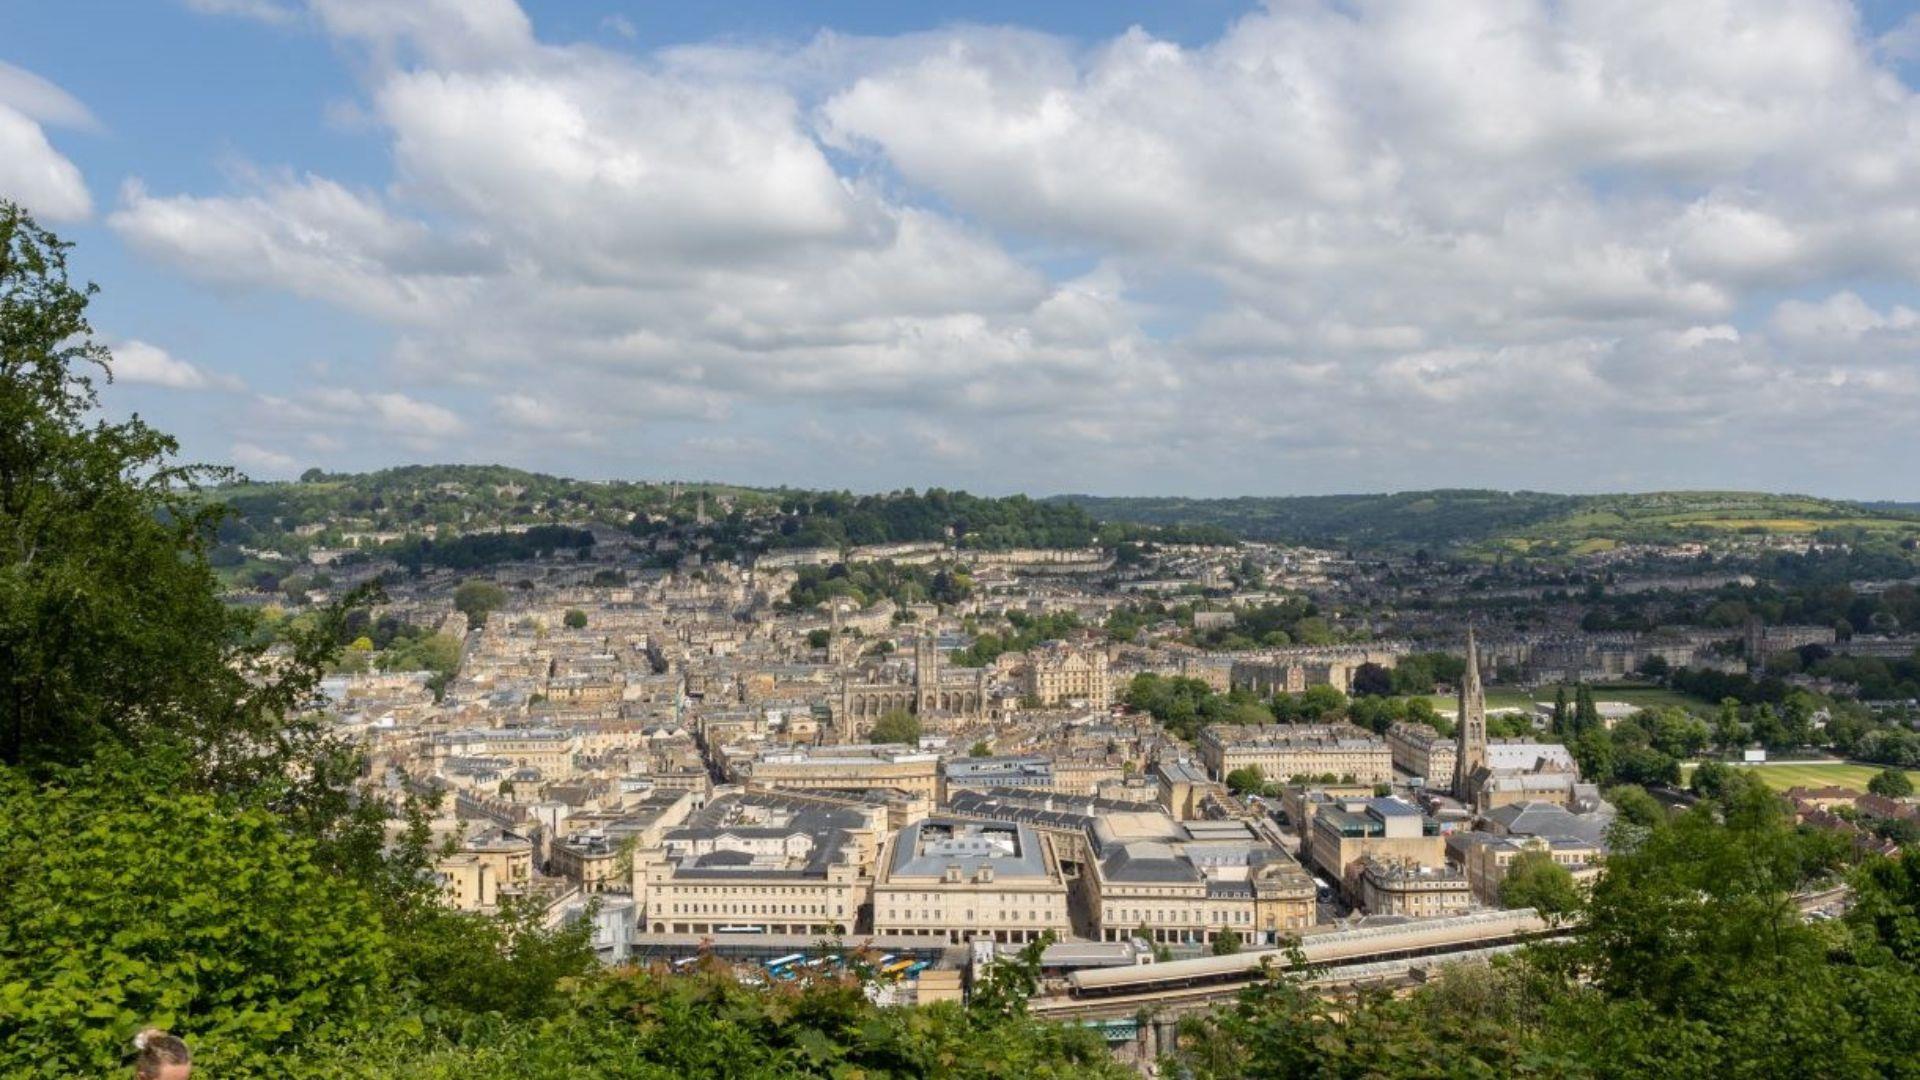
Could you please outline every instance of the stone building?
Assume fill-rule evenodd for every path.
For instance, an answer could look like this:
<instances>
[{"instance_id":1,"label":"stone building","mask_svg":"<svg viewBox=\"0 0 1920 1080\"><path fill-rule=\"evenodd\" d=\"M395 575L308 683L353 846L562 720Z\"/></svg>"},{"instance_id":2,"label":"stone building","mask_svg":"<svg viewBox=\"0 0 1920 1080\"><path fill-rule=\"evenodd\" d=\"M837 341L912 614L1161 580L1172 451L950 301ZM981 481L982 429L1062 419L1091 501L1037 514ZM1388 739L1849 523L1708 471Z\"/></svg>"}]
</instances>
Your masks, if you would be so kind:
<instances>
[{"instance_id":1,"label":"stone building","mask_svg":"<svg viewBox=\"0 0 1920 1080\"><path fill-rule=\"evenodd\" d=\"M1542 852L1569 870L1577 884L1586 887L1597 877L1603 852L1600 846L1591 840L1575 836L1513 836L1482 832L1467 832L1448 837L1449 855L1460 867L1475 900L1485 906L1501 906L1501 888L1515 860L1527 852Z\"/></svg>"},{"instance_id":2,"label":"stone building","mask_svg":"<svg viewBox=\"0 0 1920 1080\"><path fill-rule=\"evenodd\" d=\"M1230 687L1237 689L1248 689L1264 697L1277 693L1298 693L1315 685L1331 685L1345 692L1351 690L1355 673L1364 665L1371 664L1391 670L1408 648L1395 643L1363 646L1312 647L1278 650L1254 656L1238 657L1233 661L1229 675Z\"/></svg>"},{"instance_id":3,"label":"stone building","mask_svg":"<svg viewBox=\"0 0 1920 1080\"><path fill-rule=\"evenodd\" d=\"M943 936L952 942L979 940L1014 943L1032 942L1048 931L1061 938L1071 934L1067 885L1051 840L1027 825L970 821L936 817L911 825L897 833L882 863L873 894L874 931L879 934L927 934Z\"/></svg>"},{"instance_id":4,"label":"stone building","mask_svg":"<svg viewBox=\"0 0 1920 1080\"><path fill-rule=\"evenodd\" d=\"M1794 650L1807 645L1834 645L1837 635L1832 626L1797 625L1766 626L1756 617L1748 623L1744 639L1748 663L1756 667L1763 664L1767 658L1777 653Z\"/></svg>"},{"instance_id":5,"label":"stone building","mask_svg":"<svg viewBox=\"0 0 1920 1080\"><path fill-rule=\"evenodd\" d=\"M926 720L941 714L966 720L986 720L993 712L986 667L950 676L944 670L944 659L933 634L923 634L915 643L915 661L911 682L890 681L858 682L851 675L843 676L835 722L842 742L853 742L864 735L880 717L896 711L908 712Z\"/></svg>"},{"instance_id":6,"label":"stone building","mask_svg":"<svg viewBox=\"0 0 1920 1080\"><path fill-rule=\"evenodd\" d=\"M1465 913L1477 905L1466 874L1452 866L1423 864L1409 859L1366 856L1362 859L1358 879L1358 904L1368 914L1425 918Z\"/></svg>"},{"instance_id":7,"label":"stone building","mask_svg":"<svg viewBox=\"0 0 1920 1080\"><path fill-rule=\"evenodd\" d=\"M1366 784L1388 784L1393 778L1392 756L1385 741L1355 725L1342 723L1328 724L1211 725L1202 730L1196 746L1202 761L1218 780L1245 766L1257 766L1269 780L1283 781L1296 776L1316 777L1326 775Z\"/></svg>"},{"instance_id":8,"label":"stone building","mask_svg":"<svg viewBox=\"0 0 1920 1080\"><path fill-rule=\"evenodd\" d=\"M1434 868L1444 865L1445 842L1437 823L1425 817L1416 806L1397 798L1375 798L1317 808L1306 836L1306 848L1310 862L1341 883L1350 898L1359 899L1358 878L1363 858L1391 860Z\"/></svg>"},{"instance_id":9,"label":"stone building","mask_svg":"<svg viewBox=\"0 0 1920 1080\"><path fill-rule=\"evenodd\" d=\"M1091 856L1079 880L1086 893L1084 906L1092 913L1095 933L1103 941L1123 941L1138 935L1142 927L1157 944L1207 944L1229 930L1251 945L1272 945L1314 923L1316 893L1312 878L1292 857L1259 836L1241 821L1195 821L1179 824L1142 815L1096 818L1090 833Z\"/></svg>"},{"instance_id":10,"label":"stone building","mask_svg":"<svg viewBox=\"0 0 1920 1080\"><path fill-rule=\"evenodd\" d=\"M773 748L735 766L736 780L756 787L827 790L840 789L889 788L925 797L937 803L943 799L945 792L938 754L894 744Z\"/></svg>"},{"instance_id":11,"label":"stone building","mask_svg":"<svg viewBox=\"0 0 1920 1080\"><path fill-rule=\"evenodd\" d=\"M1451 789L1455 798L1473 806L1472 794L1478 773L1487 767L1486 709L1479 667L1479 658L1474 633L1469 628L1465 669L1459 688L1459 702L1456 723L1456 748Z\"/></svg>"},{"instance_id":12,"label":"stone building","mask_svg":"<svg viewBox=\"0 0 1920 1080\"><path fill-rule=\"evenodd\" d=\"M1112 701L1108 657L1104 647L1080 648L1061 642L1048 642L1030 651L1022 673L1021 688L1024 695L1042 706L1051 706L1073 701L1083 702L1090 708L1107 709Z\"/></svg>"},{"instance_id":13,"label":"stone building","mask_svg":"<svg viewBox=\"0 0 1920 1080\"><path fill-rule=\"evenodd\" d=\"M654 933L701 934L732 931L783 934L848 934L861 929L873 882L870 871L886 834L889 813L885 803L848 798L843 800L769 792L747 792L717 798L678 827L664 833L658 846L634 853L634 891L644 924Z\"/></svg>"}]
</instances>

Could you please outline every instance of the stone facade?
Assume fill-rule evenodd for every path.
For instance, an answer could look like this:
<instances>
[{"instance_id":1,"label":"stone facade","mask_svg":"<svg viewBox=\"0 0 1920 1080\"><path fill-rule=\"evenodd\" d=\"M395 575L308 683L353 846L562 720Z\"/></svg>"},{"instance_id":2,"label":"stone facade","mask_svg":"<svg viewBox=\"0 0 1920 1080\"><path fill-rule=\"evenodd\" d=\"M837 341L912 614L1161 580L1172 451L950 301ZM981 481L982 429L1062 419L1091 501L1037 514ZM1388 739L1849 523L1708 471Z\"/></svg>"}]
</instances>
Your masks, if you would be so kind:
<instances>
[{"instance_id":1,"label":"stone facade","mask_svg":"<svg viewBox=\"0 0 1920 1080\"><path fill-rule=\"evenodd\" d=\"M1081 701L1091 708L1107 709L1112 701L1107 652L1103 647L1079 648L1059 642L1050 642L1031 651L1022 674L1022 692L1042 706L1052 706L1071 701Z\"/></svg>"}]
</instances>

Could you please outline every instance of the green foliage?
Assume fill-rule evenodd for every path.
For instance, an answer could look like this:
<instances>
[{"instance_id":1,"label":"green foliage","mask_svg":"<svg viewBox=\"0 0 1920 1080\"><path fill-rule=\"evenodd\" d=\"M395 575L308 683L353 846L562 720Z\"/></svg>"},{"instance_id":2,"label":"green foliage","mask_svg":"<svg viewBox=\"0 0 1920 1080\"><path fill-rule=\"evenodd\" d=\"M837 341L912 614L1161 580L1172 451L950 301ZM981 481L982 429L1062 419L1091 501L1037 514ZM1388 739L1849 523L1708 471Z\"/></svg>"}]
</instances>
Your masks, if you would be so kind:
<instances>
[{"instance_id":1,"label":"green foliage","mask_svg":"<svg viewBox=\"0 0 1920 1080\"><path fill-rule=\"evenodd\" d=\"M452 913L438 902L425 807L410 801L397 835L385 800L356 796L366 762L325 730L307 708L321 674L343 648L396 661L411 651L443 671L457 663L459 644L359 610L367 595L277 626L223 610L206 556L209 534L232 521L192 494L193 471L171 466L172 441L136 423L93 422L93 388L79 368L107 357L86 339L85 293L66 285L62 248L10 205L0 205L0 970L0 1073L27 1078L122 1074L129 1037L148 1024L173 1028L192 1042L200 1073L236 1077L997 1076L1124 1076L1089 1030L1036 1024L1014 1009L877 1010L852 984L798 992L747 990L720 976L695 980L600 972L583 925L550 932L543 908L510 906L498 917ZM443 472L394 470L431 515L445 512ZM342 482L310 471L297 498L328 499L345 489ZM463 590L470 616L504 600L491 585Z\"/></svg>"},{"instance_id":2,"label":"green foliage","mask_svg":"<svg viewBox=\"0 0 1920 1080\"><path fill-rule=\"evenodd\" d=\"M1225 780L1230 791L1236 795L1261 794L1265 792L1267 787L1266 778L1258 765L1250 765L1230 771Z\"/></svg>"},{"instance_id":3,"label":"green foliage","mask_svg":"<svg viewBox=\"0 0 1920 1080\"><path fill-rule=\"evenodd\" d=\"M1249 539L1338 547L1442 548L1466 541L1495 537L1570 513L1580 502L1578 497L1519 492L1445 490L1392 494L1229 499L1060 497L1104 519L1159 525L1214 525Z\"/></svg>"},{"instance_id":4,"label":"green foliage","mask_svg":"<svg viewBox=\"0 0 1920 1080\"><path fill-rule=\"evenodd\" d=\"M1742 492L1672 492L1575 496L1525 492L1438 490L1387 494L1209 499L1064 496L1059 498L1104 519L1170 527L1201 525L1222 527L1244 538L1327 547L1404 551L1465 549L1472 554L1519 552L1532 557L1568 555L1634 542L1662 543L1723 538L1739 532L1844 535L1846 539L1895 541L1920 534L1920 513L1913 507ZM1885 573L1855 573L1854 579L1905 576Z\"/></svg>"},{"instance_id":5,"label":"green foliage","mask_svg":"<svg viewBox=\"0 0 1920 1080\"><path fill-rule=\"evenodd\" d=\"M630 970L592 980L569 998L567 1011L546 1019L495 1026L460 1040L387 1038L367 1044L324 1048L291 1066L295 1075L377 1080L671 1080L688 1077L770 1080L793 1078L907 1078L980 1080L1013 1076L1060 1080L1122 1080L1135 1074L1112 1058L1099 1036L1085 1027L1036 1023L1021 1013L943 1003L919 1008L877 1008L852 983L747 990L723 972L664 978Z\"/></svg>"},{"instance_id":6,"label":"green foliage","mask_svg":"<svg viewBox=\"0 0 1920 1080\"><path fill-rule=\"evenodd\" d=\"M1210 945L1210 951L1212 955L1221 956L1233 955L1241 951L1243 943L1241 937L1238 932L1231 928L1226 928L1218 933Z\"/></svg>"},{"instance_id":7,"label":"green foliage","mask_svg":"<svg viewBox=\"0 0 1920 1080\"><path fill-rule=\"evenodd\" d=\"M985 974L971 994L968 1008L977 1013L991 1017L1025 1016L1028 1001L1038 989L1044 951L1055 940L1050 930L1036 940L1027 944L1014 956L998 956L987 966Z\"/></svg>"},{"instance_id":8,"label":"green foliage","mask_svg":"<svg viewBox=\"0 0 1920 1080\"><path fill-rule=\"evenodd\" d=\"M393 949L365 891L322 866L313 840L289 834L278 815L214 796L177 792L147 778L133 761L109 758L51 783L35 784L14 773L0 780L0 957L0 1071L12 1077L116 1072L128 1039L146 1025L173 1028L195 1040L209 1073L261 1067L277 1052L367 1024L389 988Z\"/></svg>"},{"instance_id":9,"label":"green foliage","mask_svg":"<svg viewBox=\"0 0 1920 1080\"><path fill-rule=\"evenodd\" d=\"M473 570L510 562L530 561L564 552L580 555L591 549L595 542L591 531L551 525L541 525L514 532L473 533L440 539L414 537L386 546L381 552L417 574L429 566L455 570Z\"/></svg>"},{"instance_id":10,"label":"green foliage","mask_svg":"<svg viewBox=\"0 0 1920 1080\"><path fill-rule=\"evenodd\" d=\"M1344 718L1348 707L1348 697L1336 687L1324 684L1309 687L1299 694L1276 694L1273 705L1273 712L1282 722L1295 723L1307 722L1312 723L1333 722Z\"/></svg>"},{"instance_id":11,"label":"green foliage","mask_svg":"<svg viewBox=\"0 0 1920 1080\"><path fill-rule=\"evenodd\" d=\"M876 720L869 732L868 738L875 743L900 743L910 745L917 745L922 731L921 724L915 716L904 710L893 710L884 714Z\"/></svg>"},{"instance_id":12,"label":"green foliage","mask_svg":"<svg viewBox=\"0 0 1920 1080\"><path fill-rule=\"evenodd\" d=\"M949 657L954 664L964 667L979 667L991 663L1000 655L1010 652L1024 652L1044 642L1063 638L1080 628L1080 620L1074 612L1059 612L1033 616L1016 611L1007 615L1012 632L1003 636L989 632L978 634L968 648L956 651Z\"/></svg>"},{"instance_id":13,"label":"green foliage","mask_svg":"<svg viewBox=\"0 0 1920 1080\"><path fill-rule=\"evenodd\" d=\"M570 608L565 611L563 618L563 624L566 628L578 630L586 628L588 624L588 617L584 611Z\"/></svg>"},{"instance_id":14,"label":"green foliage","mask_svg":"<svg viewBox=\"0 0 1920 1080\"><path fill-rule=\"evenodd\" d=\"M776 547L841 547L902 542L955 540L960 546L993 549L1029 547L1052 548L1093 546L1099 539L1099 527L1092 517L1078 507L1031 500L1023 496L995 499L935 488L921 494L908 491L884 495L856 496L844 493L793 494L782 500L783 519L772 542Z\"/></svg>"},{"instance_id":15,"label":"green foliage","mask_svg":"<svg viewBox=\"0 0 1920 1080\"><path fill-rule=\"evenodd\" d=\"M1605 797L1616 809L1620 820L1639 827L1648 828L1663 822L1667 816L1666 808L1642 787L1634 784L1622 784L1606 790Z\"/></svg>"},{"instance_id":16,"label":"green foliage","mask_svg":"<svg viewBox=\"0 0 1920 1080\"><path fill-rule=\"evenodd\" d=\"M1425 697L1398 698L1390 697L1356 697L1347 703L1345 711L1347 719L1357 725L1382 735L1395 723L1403 721L1427 725L1444 735L1451 733L1451 726L1439 716L1430 700ZM1294 707L1290 702L1277 708L1290 710Z\"/></svg>"},{"instance_id":17,"label":"green foliage","mask_svg":"<svg viewBox=\"0 0 1920 1080\"><path fill-rule=\"evenodd\" d=\"M1651 824L1628 849L1616 849L1569 944L1534 947L1508 962L1453 968L1409 995L1365 992L1328 1001L1293 977L1272 979L1218 1014L1184 1020L1177 1059L1165 1064L1201 1080L1298 1077L1407 1078L1441 1076L1664 1078L1674 1076L1908 1076L1920 1026L1913 1009L1920 1003L1920 879L1907 864L1874 859L1853 878L1859 899L1844 928L1807 923L1793 910L1789 895L1829 872L1833 850L1823 838L1794 828L1773 796L1742 786L1720 800Z\"/></svg>"},{"instance_id":18,"label":"green foliage","mask_svg":"<svg viewBox=\"0 0 1920 1080\"><path fill-rule=\"evenodd\" d=\"M1906 798L1914 793L1914 785L1903 769L1889 768L1876 773L1868 782L1868 789L1871 793L1892 798Z\"/></svg>"},{"instance_id":19,"label":"green foliage","mask_svg":"<svg viewBox=\"0 0 1920 1080\"><path fill-rule=\"evenodd\" d=\"M1502 905L1511 908L1532 907L1544 916L1555 917L1568 915L1577 911L1580 905L1580 894L1570 872L1555 861L1547 851L1528 851L1514 858L1502 883L1500 895Z\"/></svg>"},{"instance_id":20,"label":"green foliage","mask_svg":"<svg viewBox=\"0 0 1920 1080\"><path fill-rule=\"evenodd\" d=\"M1225 694L1215 693L1204 680L1185 677L1167 677L1143 672L1130 682L1122 699L1128 706L1149 713L1174 735L1190 741L1208 724L1258 724L1272 722L1272 713L1250 691L1238 690Z\"/></svg>"},{"instance_id":21,"label":"green foliage","mask_svg":"<svg viewBox=\"0 0 1920 1080\"><path fill-rule=\"evenodd\" d=\"M463 646L461 641L446 634L433 634L404 641L378 656L377 665L384 671L426 671L449 676L457 672L462 654Z\"/></svg>"},{"instance_id":22,"label":"green foliage","mask_svg":"<svg viewBox=\"0 0 1920 1080\"><path fill-rule=\"evenodd\" d=\"M507 599L506 593L498 584L482 579L469 579L461 583L456 589L454 595L454 608L468 616L469 629L476 629L484 625L488 615L504 606Z\"/></svg>"},{"instance_id":23,"label":"green foliage","mask_svg":"<svg viewBox=\"0 0 1920 1080\"><path fill-rule=\"evenodd\" d=\"M883 560L857 563L836 563L828 567L807 566L797 569L795 584L789 589L787 601L793 608L812 608L843 597L865 608L885 598L901 606L930 602L949 605L963 602L972 595L972 580L967 574L947 564L933 566L909 565Z\"/></svg>"},{"instance_id":24,"label":"green foliage","mask_svg":"<svg viewBox=\"0 0 1920 1080\"><path fill-rule=\"evenodd\" d=\"M974 758L989 757L992 753L991 747L984 740L973 742L969 750L969 756Z\"/></svg>"},{"instance_id":25,"label":"green foliage","mask_svg":"<svg viewBox=\"0 0 1920 1080\"><path fill-rule=\"evenodd\" d=\"M497 915L455 912L432 903L414 905L396 920L394 939L397 961L415 1001L430 1012L445 1016L496 1014L518 1019L554 1015L569 1003L560 988L595 973L599 962L591 947L591 923L586 920L553 931L546 928L544 907L538 902L508 898Z\"/></svg>"}]
</instances>

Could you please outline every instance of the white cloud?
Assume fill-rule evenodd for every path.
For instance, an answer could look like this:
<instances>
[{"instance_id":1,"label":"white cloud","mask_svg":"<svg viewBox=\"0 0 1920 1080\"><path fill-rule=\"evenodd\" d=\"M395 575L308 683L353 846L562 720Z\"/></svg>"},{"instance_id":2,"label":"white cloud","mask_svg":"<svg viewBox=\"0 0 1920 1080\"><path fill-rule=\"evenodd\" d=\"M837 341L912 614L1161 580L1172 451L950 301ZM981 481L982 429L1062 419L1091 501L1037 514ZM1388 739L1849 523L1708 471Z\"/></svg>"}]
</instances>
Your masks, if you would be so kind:
<instances>
[{"instance_id":1,"label":"white cloud","mask_svg":"<svg viewBox=\"0 0 1920 1080\"><path fill-rule=\"evenodd\" d=\"M1776 482L1762 456L1713 448L1727 428L1785 447L1844 415L1896 416L1920 403L1898 352L1912 339L1920 283L1920 102L1888 60L1900 55L1903 30L1873 41L1853 8L1831 0L1365 3L1302 0L1255 11L1194 48L1134 30L1091 46L1018 29L973 27L879 39L827 34L793 46L699 45L639 56L540 41L527 15L511 2L312 0L315 22L353 54L367 129L388 139L395 168L389 184L352 188L322 175L242 175L231 191L157 195L130 183L109 222L137 250L230 290L275 287L374 319L396 336L383 367L363 372L362 389L302 392L261 406L262 415L309 430L335 425L426 447L471 431L457 414L380 403L365 375L487 401L510 449L561 443L618 465L620 452L646 446L678 460L796 433L819 453L768 457L756 479L789 479L783 469L852 469L875 485L952 476L998 487L1324 489L1440 482L1581 486L1607 464L1609 476L1655 476L1686 456L1676 483Z\"/></svg>"},{"instance_id":2,"label":"white cloud","mask_svg":"<svg viewBox=\"0 0 1920 1080\"><path fill-rule=\"evenodd\" d=\"M442 460L459 447L456 441L470 430L465 420L450 408L397 392L361 390L338 386L310 387L291 395L258 394L248 416L239 421L240 430L275 440L298 434L308 439L337 440L343 435L354 432L356 443L417 454L438 454Z\"/></svg>"},{"instance_id":3,"label":"white cloud","mask_svg":"<svg viewBox=\"0 0 1920 1080\"><path fill-rule=\"evenodd\" d=\"M0 101L31 120L57 127L96 132L100 129L99 123L83 103L53 83L22 68L0 61Z\"/></svg>"},{"instance_id":4,"label":"white cloud","mask_svg":"<svg viewBox=\"0 0 1920 1080\"><path fill-rule=\"evenodd\" d=\"M290 455L256 444L242 441L234 443L230 449L230 456L235 466L246 472L262 474L270 478L290 475L298 465L298 461Z\"/></svg>"},{"instance_id":5,"label":"white cloud","mask_svg":"<svg viewBox=\"0 0 1920 1080\"><path fill-rule=\"evenodd\" d=\"M1920 11L1909 14L1897 25L1880 36L1876 41L1876 49L1884 56L1895 61L1907 61L1920 60Z\"/></svg>"},{"instance_id":6,"label":"white cloud","mask_svg":"<svg viewBox=\"0 0 1920 1080\"><path fill-rule=\"evenodd\" d=\"M91 215L91 197L79 168L51 145L42 124L97 132L98 124L83 104L49 81L18 67L0 61L0 196L16 201L35 214L55 222L76 221Z\"/></svg>"},{"instance_id":7,"label":"white cloud","mask_svg":"<svg viewBox=\"0 0 1920 1080\"><path fill-rule=\"evenodd\" d=\"M273 25L288 25L301 19L301 12L297 4L284 2L280 0L183 0L188 10L207 15L239 17Z\"/></svg>"},{"instance_id":8,"label":"white cloud","mask_svg":"<svg viewBox=\"0 0 1920 1080\"><path fill-rule=\"evenodd\" d=\"M137 339L129 339L112 346L113 361L111 370L115 380L184 390L217 389L235 390L243 388L241 382L235 378L209 373L193 364L175 357L159 346Z\"/></svg>"},{"instance_id":9,"label":"white cloud","mask_svg":"<svg viewBox=\"0 0 1920 1080\"><path fill-rule=\"evenodd\" d=\"M1885 312L1876 309L1854 292L1842 291L1816 302L1790 300L1782 302L1776 309L1768 323L1772 331L1787 341L1796 342L1856 343L1874 334L1899 333L1920 337L1920 313L1904 305L1895 305Z\"/></svg>"}]
</instances>

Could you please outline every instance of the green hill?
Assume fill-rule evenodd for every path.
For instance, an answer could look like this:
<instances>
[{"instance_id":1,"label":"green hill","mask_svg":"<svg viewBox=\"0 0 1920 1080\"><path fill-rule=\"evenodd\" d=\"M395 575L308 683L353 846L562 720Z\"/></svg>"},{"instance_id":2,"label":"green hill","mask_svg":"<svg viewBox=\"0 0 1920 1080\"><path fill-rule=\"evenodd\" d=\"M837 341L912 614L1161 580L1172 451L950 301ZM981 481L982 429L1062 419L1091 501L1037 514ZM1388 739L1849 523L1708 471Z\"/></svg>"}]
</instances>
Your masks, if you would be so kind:
<instances>
[{"instance_id":1,"label":"green hill","mask_svg":"<svg viewBox=\"0 0 1920 1080\"><path fill-rule=\"evenodd\" d=\"M1576 496L1544 493L1449 489L1385 494L1207 499L1070 495L1057 497L1100 519L1167 526L1218 525L1249 539L1322 546L1396 550L1422 548L1484 554L1506 551L1545 556L1584 553L1632 542L1673 542L1748 534L1846 534L1903 538L1920 535L1920 509L1888 504L1871 505L1803 496L1742 492L1665 492Z\"/></svg>"}]
</instances>

